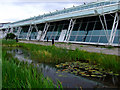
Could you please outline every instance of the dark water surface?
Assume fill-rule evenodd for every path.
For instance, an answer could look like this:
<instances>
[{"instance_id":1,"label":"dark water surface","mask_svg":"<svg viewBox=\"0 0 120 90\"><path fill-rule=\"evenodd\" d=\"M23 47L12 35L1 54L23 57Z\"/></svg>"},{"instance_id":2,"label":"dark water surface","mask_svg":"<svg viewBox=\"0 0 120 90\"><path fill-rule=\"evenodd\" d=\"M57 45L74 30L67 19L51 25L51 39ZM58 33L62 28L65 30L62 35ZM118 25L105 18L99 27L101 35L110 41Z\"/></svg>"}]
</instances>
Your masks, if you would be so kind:
<instances>
[{"instance_id":1,"label":"dark water surface","mask_svg":"<svg viewBox=\"0 0 120 90\"><path fill-rule=\"evenodd\" d=\"M57 80L58 80L62 83L63 87L72 88L102 88L111 87L104 83L101 83L101 81L96 81L91 79L85 78L81 76L77 76L73 74L67 72L59 71L58 71L56 67L55 69L55 66L42 63L38 63L37 61L33 60L30 59L30 55L26 50L22 49L18 48L20 49L13 49L10 51L8 51L8 53L12 53L16 59L17 57L19 61L24 61L29 63L27 64L32 64L30 63L34 64L35 67L37 67L38 71L42 71L43 75L46 77L48 77L52 79L55 84Z\"/></svg>"}]
</instances>

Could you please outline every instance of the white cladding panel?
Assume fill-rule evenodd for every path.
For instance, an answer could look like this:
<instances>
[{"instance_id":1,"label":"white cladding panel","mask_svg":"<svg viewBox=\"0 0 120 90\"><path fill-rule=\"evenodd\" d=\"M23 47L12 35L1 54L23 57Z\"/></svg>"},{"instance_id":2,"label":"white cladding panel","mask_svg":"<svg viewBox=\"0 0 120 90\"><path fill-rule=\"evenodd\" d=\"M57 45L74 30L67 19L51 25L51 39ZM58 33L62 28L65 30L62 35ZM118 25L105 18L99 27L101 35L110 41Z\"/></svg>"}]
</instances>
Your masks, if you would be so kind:
<instances>
[{"instance_id":1,"label":"white cladding panel","mask_svg":"<svg viewBox=\"0 0 120 90\"><path fill-rule=\"evenodd\" d=\"M62 30L62 32L61 33L58 41L63 42L66 34L67 30Z\"/></svg>"}]
</instances>

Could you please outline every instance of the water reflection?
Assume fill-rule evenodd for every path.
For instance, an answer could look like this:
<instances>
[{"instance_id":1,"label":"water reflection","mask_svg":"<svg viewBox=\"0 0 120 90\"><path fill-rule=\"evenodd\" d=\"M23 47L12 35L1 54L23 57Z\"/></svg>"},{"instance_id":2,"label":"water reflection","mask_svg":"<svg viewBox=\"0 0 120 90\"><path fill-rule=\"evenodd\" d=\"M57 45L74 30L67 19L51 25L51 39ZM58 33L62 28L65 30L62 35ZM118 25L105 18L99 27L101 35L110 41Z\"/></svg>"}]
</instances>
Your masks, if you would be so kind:
<instances>
[{"instance_id":1,"label":"water reflection","mask_svg":"<svg viewBox=\"0 0 120 90\"><path fill-rule=\"evenodd\" d=\"M30 55L27 51L20 49L13 49L12 51L8 51L8 53L12 53L16 59L17 57L19 61L29 62L27 63L29 64L33 63L35 67L36 66L38 70L38 71L42 71L43 74L46 78L47 76L52 79L55 84L58 79L61 83L62 83L63 87L76 88L81 88L79 87L84 88L94 88L103 87L107 87L107 86L95 81L91 80L88 79L80 76L76 76L76 75L65 72L58 71L56 68L51 65L49 65L42 63L41 64L36 61L30 59Z\"/></svg>"}]
</instances>

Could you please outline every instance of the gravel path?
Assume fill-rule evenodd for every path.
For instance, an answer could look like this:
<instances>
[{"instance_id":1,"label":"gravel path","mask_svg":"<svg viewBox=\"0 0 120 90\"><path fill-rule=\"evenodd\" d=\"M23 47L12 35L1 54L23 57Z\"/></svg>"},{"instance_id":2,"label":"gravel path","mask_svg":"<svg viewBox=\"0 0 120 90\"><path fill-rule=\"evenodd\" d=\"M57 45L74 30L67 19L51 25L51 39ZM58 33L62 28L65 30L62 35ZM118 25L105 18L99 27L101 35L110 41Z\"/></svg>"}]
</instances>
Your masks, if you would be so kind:
<instances>
[{"instance_id":1,"label":"gravel path","mask_svg":"<svg viewBox=\"0 0 120 90\"><path fill-rule=\"evenodd\" d=\"M117 47L113 48L108 49L110 48L102 48L104 47L101 48L100 46L98 47L90 45L85 45L75 44L61 43L55 43L55 46L58 47L65 48L69 49L74 50L77 48L80 50L84 50L90 52L94 52L106 54L115 55L120 56L120 53L118 52L120 48L115 48ZM52 45L51 42L45 42L31 41L20 41L18 42L27 43L40 44L40 45L51 46Z\"/></svg>"}]
</instances>

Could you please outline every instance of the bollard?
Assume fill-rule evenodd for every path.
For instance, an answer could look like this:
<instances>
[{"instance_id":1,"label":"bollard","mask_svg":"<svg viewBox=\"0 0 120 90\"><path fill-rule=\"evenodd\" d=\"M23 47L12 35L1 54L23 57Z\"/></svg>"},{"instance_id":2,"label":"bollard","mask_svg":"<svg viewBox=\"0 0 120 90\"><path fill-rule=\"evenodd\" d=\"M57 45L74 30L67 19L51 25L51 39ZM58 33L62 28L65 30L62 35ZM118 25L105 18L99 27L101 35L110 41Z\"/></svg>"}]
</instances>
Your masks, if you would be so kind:
<instances>
[{"instance_id":1,"label":"bollard","mask_svg":"<svg viewBox=\"0 0 120 90\"><path fill-rule=\"evenodd\" d=\"M48 36L47 38L47 43L48 41Z\"/></svg>"},{"instance_id":2,"label":"bollard","mask_svg":"<svg viewBox=\"0 0 120 90\"><path fill-rule=\"evenodd\" d=\"M54 45L54 39L52 39L52 45Z\"/></svg>"},{"instance_id":3,"label":"bollard","mask_svg":"<svg viewBox=\"0 0 120 90\"><path fill-rule=\"evenodd\" d=\"M5 38L7 41L7 36Z\"/></svg>"},{"instance_id":4,"label":"bollard","mask_svg":"<svg viewBox=\"0 0 120 90\"><path fill-rule=\"evenodd\" d=\"M31 36L30 35L29 40L31 40Z\"/></svg>"},{"instance_id":5,"label":"bollard","mask_svg":"<svg viewBox=\"0 0 120 90\"><path fill-rule=\"evenodd\" d=\"M16 42L18 42L18 39L16 35Z\"/></svg>"}]
</instances>

